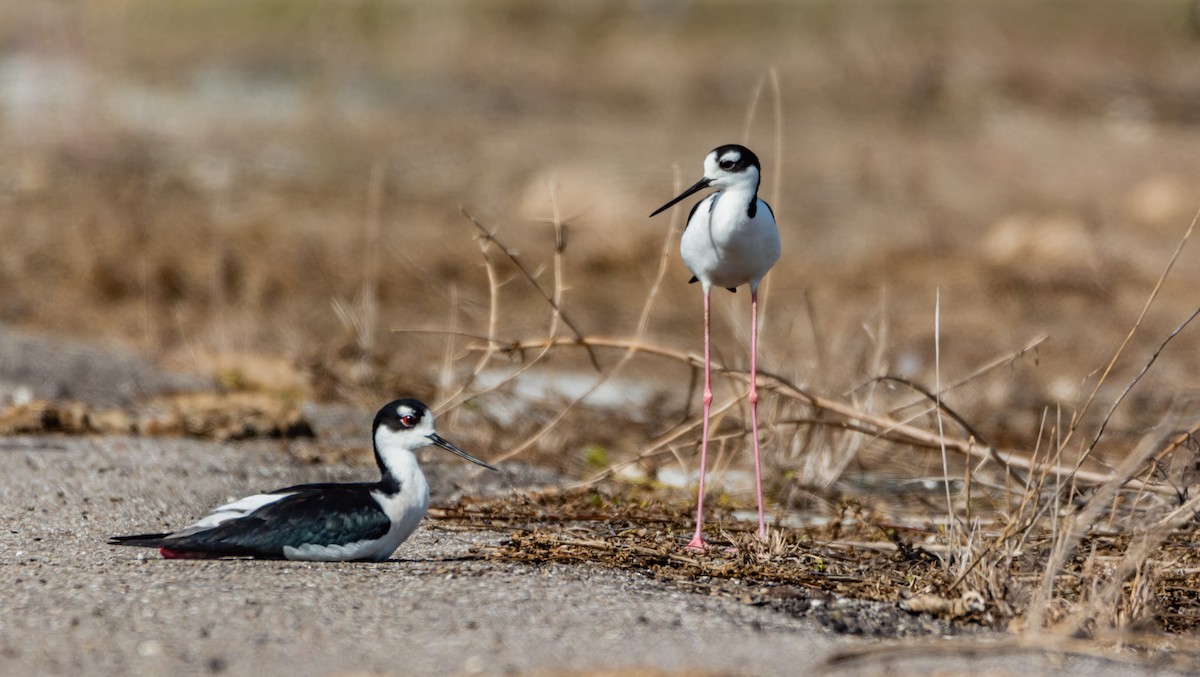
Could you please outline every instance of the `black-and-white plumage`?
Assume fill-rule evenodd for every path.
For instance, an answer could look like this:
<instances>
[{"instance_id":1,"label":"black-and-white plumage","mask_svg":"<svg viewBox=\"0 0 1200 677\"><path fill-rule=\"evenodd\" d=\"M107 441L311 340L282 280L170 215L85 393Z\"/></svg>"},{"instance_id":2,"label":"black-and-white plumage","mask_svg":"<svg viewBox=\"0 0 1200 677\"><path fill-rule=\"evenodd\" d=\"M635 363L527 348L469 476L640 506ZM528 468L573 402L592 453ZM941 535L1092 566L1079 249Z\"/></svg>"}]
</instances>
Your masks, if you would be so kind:
<instances>
[{"instance_id":1,"label":"black-and-white plumage","mask_svg":"<svg viewBox=\"0 0 1200 677\"><path fill-rule=\"evenodd\" d=\"M111 537L110 544L159 548L165 558L197 558L236 556L316 561L385 560L413 533L429 507L429 487L413 452L432 444L479 465L497 470L440 437L434 430L433 415L424 404L414 399L400 399L383 406L375 416L373 427L374 454L382 476L376 483L327 483L299 485L246 497L216 508L210 514L178 532Z\"/></svg>"},{"instance_id":2,"label":"black-and-white plumage","mask_svg":"<svg viewBox=\"0 0 1200 677\"><path fill-rule=\"evenodd\" d=\"M702 532L706 455L709 436L709 417L712 400L710 346L711 289L722 286L734 292L740 285L748 285L751 293L751 377L748 397L751 408L760 538L766 539L757 420L758 393L756 388L758 289L764 277L780 257L781 245L779 233L771 207L757 195L761 177L761 168L758 157L746 147L732 144L715 148L704 158L704 178L652 213L652 217L697 192L709 187L718 189L692 207L680 244L680 252L685 264L693 274L692 282L700 282L704 295L704 344L705 376L699 490L696 531L687 548L701 550L707 548Z\"/></svg>"},{"instance_id":3,"label":"black-and-white plumage","mask_svg":"<svg viewBox=\"0 0 1200 677\"><path fill-rule=\"evenodd\" d=\"M712 287L723 287L735 291L738 286L749 285L752 293L756 292L763 278L780 256L781 247L779 234L771 207L757 195L761 176L759 157L746 147L732 144L719 147L710 152L704 162L705 177L651 214L656 215L706 187L718 189L691 207L679 250L686 265L707 294Z\"/></svg>"}]
</instances>

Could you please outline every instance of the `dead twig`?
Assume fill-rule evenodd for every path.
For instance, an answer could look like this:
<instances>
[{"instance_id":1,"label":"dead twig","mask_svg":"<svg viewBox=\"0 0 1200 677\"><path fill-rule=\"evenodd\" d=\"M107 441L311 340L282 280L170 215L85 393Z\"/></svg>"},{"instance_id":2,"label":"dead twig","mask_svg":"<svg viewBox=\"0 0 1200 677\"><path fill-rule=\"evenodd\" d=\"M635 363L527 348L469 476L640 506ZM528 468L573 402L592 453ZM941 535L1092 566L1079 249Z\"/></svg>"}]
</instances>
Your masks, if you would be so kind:
<instances>
[{"instance_id":1,"label":"dead twig","mask_svg":"<svg viewBox=\"0 0 1200 677\"><path fill-rule=\"evenodd\" d=\"M495 244L517 268L533 287L553 309L555 316L561 318L562 322L573 332L578 342L582 345L583 335L573 322L563 312L559 303L555 300L557 292L553 295L547 292L538 281L536 276L525 266L519 255L501 242L494 231L489 230L464 208L460 206L460 213L472 223L480 232L482 237L488 241ZM594 351L589 347L585 346L588 351L589 358L596 371L601 371L601 367Z\"/></svg>"},{"instance_id":2,"label":"dead twig","mask_svg":"<svg viewBox=\"0 0 1200 677\"><path fill-rule=\"evenodd\" d=\"M1200 306L1192 314L1172 331L1158 346L1151 356L1110 407L1097 430L1084 456L1091 452L1099 442L1107 426L1116 410L1142 378L1149 370L1169 343L1191 323L1200 313ZM1079 462L1083 462L1082 456Z\"/></svg>"},{"instance_id":3,"label":"dead twig","mask_svg":"<svg viewBox=\"0 0 1200 677\"><path fill-rule=\"evenodd\" d=\"M1138 330L1158 295L1166 279L1193 233L1200 218L1200 211L1197 211L1155 284L1135 322L1105 368L1089 396L1075 417L1062 442L1064 446L1068 443L1089 409L1116 363ZM1098 433L1086 450L1077 460L1076 469L1090 456L1100 438Z\"/></svg>"}]
</instances>

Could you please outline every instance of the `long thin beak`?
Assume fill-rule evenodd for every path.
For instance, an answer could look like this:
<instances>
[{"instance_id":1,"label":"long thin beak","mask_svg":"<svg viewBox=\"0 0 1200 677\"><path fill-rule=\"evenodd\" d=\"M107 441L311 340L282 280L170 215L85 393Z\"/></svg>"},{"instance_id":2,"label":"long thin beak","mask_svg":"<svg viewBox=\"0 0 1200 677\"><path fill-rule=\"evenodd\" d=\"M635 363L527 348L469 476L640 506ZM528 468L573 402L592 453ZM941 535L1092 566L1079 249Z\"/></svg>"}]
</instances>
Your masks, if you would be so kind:
<instances>
[{"instance_id":1,"label":"long thin beak","mask_svg":"<svg viewBox=\"0 0 1200 677\"><path fill-rule=\"evenodd\" d=\"M650 214L651 218L693 194L709 186L712 180L706 177L702 179L679 195Z\"/></svg>"},{"instance_id":2,"label":"long thin beak","mask_svg":"<svg viewBox=\"0 0 1200 677\"><path fill-rule=\"evenodd\" d=\"M499 469L483 461L472 456L435 433L431 433L428 438L433 444L471 462L494 471L499 471Z\"/></svg>"}]
</instances>

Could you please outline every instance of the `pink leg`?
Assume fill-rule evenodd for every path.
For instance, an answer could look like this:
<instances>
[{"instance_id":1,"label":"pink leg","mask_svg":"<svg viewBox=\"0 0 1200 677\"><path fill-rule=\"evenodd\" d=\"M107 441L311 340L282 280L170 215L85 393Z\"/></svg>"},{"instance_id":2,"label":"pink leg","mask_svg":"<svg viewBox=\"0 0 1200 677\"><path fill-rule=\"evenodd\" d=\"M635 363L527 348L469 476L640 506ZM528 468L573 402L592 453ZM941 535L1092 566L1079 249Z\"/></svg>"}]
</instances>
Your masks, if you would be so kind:
<instances>
[{"instance_id":1,"label":"pink leg","mask_svg":"<svg viewBox=\"0 0 1200 677\"><path fill-rule=\"evenodd\" d=\"M706 290L704 298L704 381L702 435L696 529L693 537L686 549L700 551L707 550L709 546L702 536L703 518L703 506L705 490L706 456L708 443L709 429L709 417L713 395L711 387L710 352L710 293Z\"/></svg>"},{"instance_id":2,"label":"pink leg","mask_svg":"<svg viewBox=\"0 0 1200 677\"><path fill-rule=\"evenodd\" d=\"M751 407L752 427L759 523L758 535L760 540L767 541L767 534L764 512L764 501L761 476L760 450L758 430L757 403L759 399L756 386L757 374L757 333L758 297L757 290L752 290L751 294L752 314L751 337L751 356L750 373L751 377L748 398Z\"/></svg>"}]
</instances>

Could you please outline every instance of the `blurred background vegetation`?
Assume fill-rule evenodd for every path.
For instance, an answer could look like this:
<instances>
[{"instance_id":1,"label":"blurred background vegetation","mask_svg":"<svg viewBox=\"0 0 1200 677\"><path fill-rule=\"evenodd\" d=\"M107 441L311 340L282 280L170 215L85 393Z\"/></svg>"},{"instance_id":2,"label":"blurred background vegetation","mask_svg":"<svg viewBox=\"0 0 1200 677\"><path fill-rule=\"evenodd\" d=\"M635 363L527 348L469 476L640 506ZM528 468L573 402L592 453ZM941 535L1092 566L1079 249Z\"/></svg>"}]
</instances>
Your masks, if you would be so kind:
<instances>
[{"instance_id":1,"label":"blurred background vegetation","mask_svg":"<svg viewBox=\"0 0 1200 677\"><path fill-rule=\"evenodd\" d=\"M577 2L404 2L384 0L100 0L77 2L8 0L0 12L0 323L123 342L173 368L222 374L233 387L301 389L304 397L372 402L399 393L435 398L472 366L466 338L396 332L433 329L486 335L489 317L488 270L461 205L499 234L550 287L555 213L568 222L563 307L585 334L633 336L670 222L645 215L699 176L704 153L721 143L746 142L764 159L764 194L780 220L785 252L767 287L762 366L830 396L852 395L870 377L889 372L933 384L935 299L940 291L941 379L948 384L1046 334L1037 351L956 390L947 400L999 444L1034 445L1042 415L1071 417L1136 319L1200 202L1200 40L1193 3L1173 0L1028 1ZM1200 418L1200 351L1193 331L1172 344L1116 420L1114 441L1161 423ZM1102 394L1109 403L1200 299L1200 251L1190 244ZM675 253L652 311L646 340L678 350L699 351L701 298ZM514 340L545 335L550 308L495 251L501 279L497 337ZM681 414L689 370L648 360L636 376L654 393L627 406ZM747 294L717 296L716 346L725 360L744 367ZM621 426L582 426L571 445L624 434ZM563 352L548 363L587 373L583 355Z\"/></svg>"}]
</instances>

